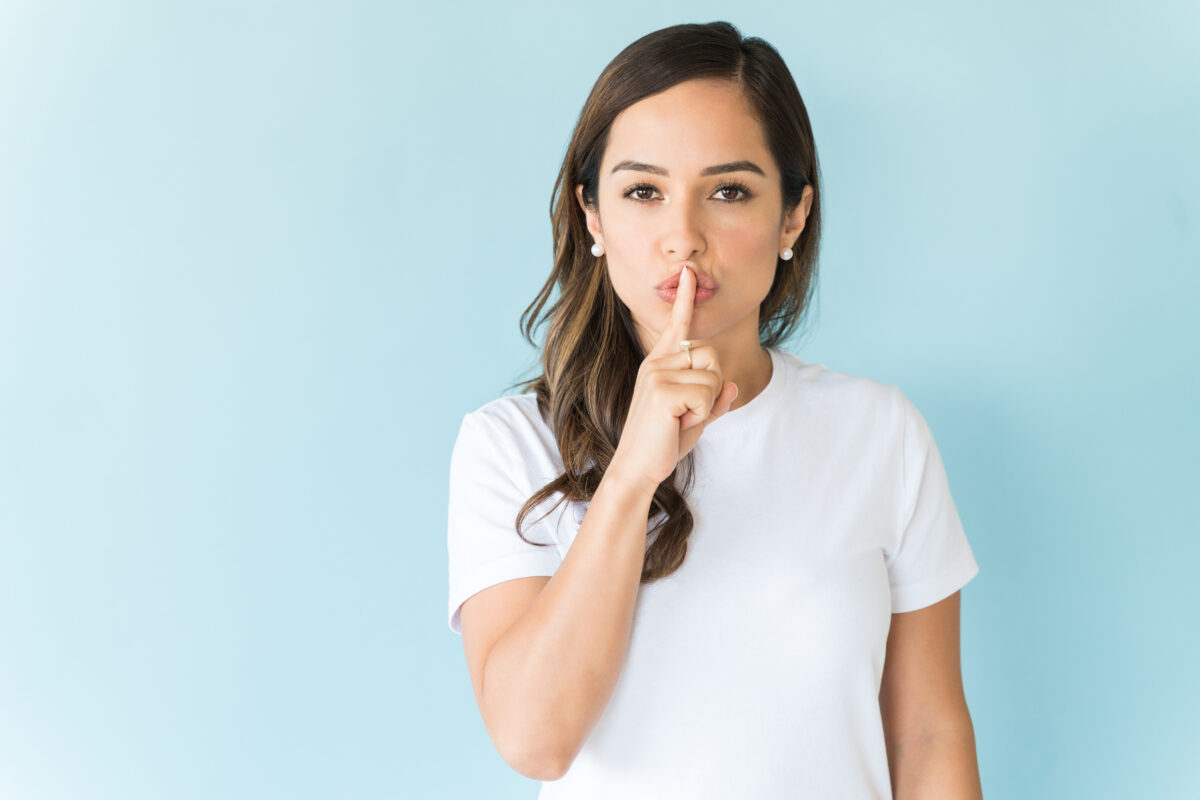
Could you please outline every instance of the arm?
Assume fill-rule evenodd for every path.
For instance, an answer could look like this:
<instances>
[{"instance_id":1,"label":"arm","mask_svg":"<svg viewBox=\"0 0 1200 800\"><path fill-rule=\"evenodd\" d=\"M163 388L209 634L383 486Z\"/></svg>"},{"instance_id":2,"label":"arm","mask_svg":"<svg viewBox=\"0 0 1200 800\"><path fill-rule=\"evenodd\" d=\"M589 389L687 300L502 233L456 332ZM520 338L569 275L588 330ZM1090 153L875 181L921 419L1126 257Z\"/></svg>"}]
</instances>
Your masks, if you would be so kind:
<instances>
[{"instance_id":1,"label":"arm","mask_svg":"<svg viewBox=\"0 0 1200 800\"><path fill-rule=\"evenodd\" d=\"M497 733L497 746L509 762L532 766L523 774L554 780L566 772L608 703L625 660L645 555L647 518L655 489L627 481L610 470L598 486L575 538L562 563L526 612L499 638L487 656L482 684L482 706Z\"/></svg>"},{"instance_id":2,"label":"arm","mask_svg":"<svg viewBox=\"0 0 1200 800\"><path fill-rule=\"evenodd\" d=\"M924 798L982 799L973 728L965 699L961 676L959 632L961 592L957 592L939 602L915 611L893 615L888 638L880 698L893 792L896 800L920 800Z\"/></svg>"},{"instance_id":3,"label":"arm","mask_svg":"<svg viewBox=\"0 0 1200 800\"><path fill-rule=\"evenodd\" d=\"M964 728L957 731L947 730L915 744L900 748L898 757L892 767L892 781L895 800L913 800L951 798L955 800L983 800L977 761L973 729L968 718Z\"/></svg>"}]
</instances>

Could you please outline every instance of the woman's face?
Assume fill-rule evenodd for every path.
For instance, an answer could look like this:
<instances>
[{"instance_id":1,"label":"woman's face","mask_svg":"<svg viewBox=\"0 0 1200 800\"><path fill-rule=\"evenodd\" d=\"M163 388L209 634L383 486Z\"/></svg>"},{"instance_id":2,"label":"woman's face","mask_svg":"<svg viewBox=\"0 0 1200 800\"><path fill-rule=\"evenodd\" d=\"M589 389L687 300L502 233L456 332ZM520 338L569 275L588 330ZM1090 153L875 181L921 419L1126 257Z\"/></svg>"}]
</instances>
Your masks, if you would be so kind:
<instances>
[{"instance_id":1,"label":"woman's face","mask_svg":"<svg viewBox=\"0 0 1200 800\"><path fill-rule=\"evenodd\" d=\"M619 297L629 308L647 352L670 319L672 303L655 289L660 282L677 275L686 262L702 281L710 277L718 286L710 298L698 291L692 317L691 337L730 347L758 346L758 311L772 284L780 251L795 246L811 204L812 188L806 186L803 199L794 212L784 218L779 173L753 109L736 85L715 80L690 80L631 105L614 119L599 173L597 209L584 208L590 234L604 246L610 278ZM581 184L575 188L578 201L583 206Z\"/></svg>"}]
</instances>

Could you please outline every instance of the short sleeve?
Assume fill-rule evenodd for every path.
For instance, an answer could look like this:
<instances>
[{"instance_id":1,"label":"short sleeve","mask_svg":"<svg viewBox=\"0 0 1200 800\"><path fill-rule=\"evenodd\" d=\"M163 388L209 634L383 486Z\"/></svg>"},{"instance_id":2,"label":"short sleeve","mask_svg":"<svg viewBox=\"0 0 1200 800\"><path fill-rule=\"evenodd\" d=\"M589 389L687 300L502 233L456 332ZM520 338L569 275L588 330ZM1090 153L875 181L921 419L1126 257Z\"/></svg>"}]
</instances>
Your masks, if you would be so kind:
<instances>
[{"instance_id":1,"label":"short sleeve","mask_svg":"<svg viewBox=\"0 0 1200 800\"><path fill-rule=\"evenodd\" d=\"M541 485L533 487L519 434L503 420L497 420L486 412L477 411L464 415L450 459L448 524L449 590L449 624L452 631L461 635L460 609L463 602L482 589L515 578L553 575L561 561L551 515L539 521L544 509L539 505L524 518L522 531L527 540L547 543L541 546L527 542L518 535L514 522L519 510Z\"/></svg>"},{"instance_id":2,"label":"short sleeve","mask_svg":"<svg viewBox=\"0 0 1200 800\"><path fill-rule=\"evenodd\" d=\"M894 550L886 555L893 613L912 611L931 605L953 594L978 574L979 569L968 541L951 494L947 476L937 445L925 420L914 404L897 389L903 423L902 454L901 509L898 524L899 533Z\"/></svg>"}]
</instances>

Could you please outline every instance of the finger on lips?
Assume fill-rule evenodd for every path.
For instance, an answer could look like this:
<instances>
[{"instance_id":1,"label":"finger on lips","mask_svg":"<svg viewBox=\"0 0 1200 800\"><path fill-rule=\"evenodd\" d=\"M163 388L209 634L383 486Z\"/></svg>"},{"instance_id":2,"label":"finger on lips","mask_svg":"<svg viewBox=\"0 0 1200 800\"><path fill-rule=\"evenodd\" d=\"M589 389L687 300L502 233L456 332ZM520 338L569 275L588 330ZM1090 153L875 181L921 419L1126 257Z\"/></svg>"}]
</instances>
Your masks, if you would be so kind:
<instances>
[{"instance_id":1,"label":"finger on lips","mask_svg":"<svg viewBox=\"0 0 1200 800\"><path fill-rule=\"evenodd\" d=\"M679 346L680 341L688 339L695 291L695 276L690 266L685 265L681 272L671 313L671 318L654 349L661 354L678 354L686 356Z\"/></svg>"}]
</instances>

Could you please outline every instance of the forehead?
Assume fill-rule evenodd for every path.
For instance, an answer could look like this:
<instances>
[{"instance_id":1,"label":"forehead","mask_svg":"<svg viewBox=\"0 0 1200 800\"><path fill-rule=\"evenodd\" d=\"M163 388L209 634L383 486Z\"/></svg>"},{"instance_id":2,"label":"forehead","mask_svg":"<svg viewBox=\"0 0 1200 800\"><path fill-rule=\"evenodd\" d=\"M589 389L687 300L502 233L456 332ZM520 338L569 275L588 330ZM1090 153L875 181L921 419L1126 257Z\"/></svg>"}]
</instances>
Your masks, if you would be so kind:
<instances>
[{"instance_id":1,"label":"forehead","mask_svg":"<svg viewBox=\"0 0 1200 800\"><path fill-rule=\"evenodd\" d=\"M760 164L765 169L773 166L762 127L754 115L753 108L738 86L724 81L690 80L676 85L662 92L642 99L622 111L613 122L601 168L605 175L617 161L630 159L666 167L674 179L682 169L688 174L694 174L704 167L720 162L748 159Z\"/></svg>"}]
</instances>

